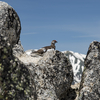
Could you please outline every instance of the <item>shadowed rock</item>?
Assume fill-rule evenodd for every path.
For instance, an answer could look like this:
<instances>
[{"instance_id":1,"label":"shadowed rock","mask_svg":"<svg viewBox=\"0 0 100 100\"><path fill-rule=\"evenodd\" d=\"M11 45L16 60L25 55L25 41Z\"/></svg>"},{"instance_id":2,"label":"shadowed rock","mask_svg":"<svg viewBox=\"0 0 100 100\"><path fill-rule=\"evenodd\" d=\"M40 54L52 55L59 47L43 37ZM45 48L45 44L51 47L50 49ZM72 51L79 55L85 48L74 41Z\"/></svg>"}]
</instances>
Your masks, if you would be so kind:
<instances>
[{"instance_id":1,"label":"shadowed rock","mask_svg":"<svg viewBox=\"0 0 100 100\"><path fill-rule=\"evenodd\" d=\"M13 56L12 51L13 46L17 44L20 38L20 34L21 28L20 21L18 16L14 9L6 3L0 1L0 100L28 100L33 98L34 99L32 96L34 93L34 89L32 83L33 83L32 80L31 76L26 66L22 63L15 57Z\"/></svg>"}]
</instances>

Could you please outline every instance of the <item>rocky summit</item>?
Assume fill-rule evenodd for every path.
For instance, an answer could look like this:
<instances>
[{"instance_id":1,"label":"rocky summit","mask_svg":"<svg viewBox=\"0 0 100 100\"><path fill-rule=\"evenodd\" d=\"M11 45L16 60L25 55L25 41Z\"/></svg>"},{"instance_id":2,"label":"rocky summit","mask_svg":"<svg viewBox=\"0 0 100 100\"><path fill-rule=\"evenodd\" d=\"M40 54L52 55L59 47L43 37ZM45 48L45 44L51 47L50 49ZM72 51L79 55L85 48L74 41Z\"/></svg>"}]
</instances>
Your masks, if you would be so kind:
<instances>
[{"instance_id":1,"label":"rocky summit","mask_svg":"<svg viewBox=\"0 0 100 100\"><path fill-rule=\"evenodd\" d=\"M31 55L27 55L24 51L20 41L21 24L18 16L14 9L6 3L0 1L0 100L68 100L69 96L69 92L71 89L71 84L73 80L73 72L71 63L70 63L68 58L62 53L59 51L54 50L48 51L42 55L37 55L33 54ZM72 99L75 97L73 96L69 97Z\"/></svg>"},{"instance_id":2,"label":"rocky summit","mask_svg":"<svg viewBox=\"0 0 100 100\"><path fill-rule=\"evenodd\" d=\"M84 70L81 83L80 85L79 94L79 100L100 100L100 42L95 41L91 43L89 48L87 54L84 64L85 64Z\"/></svg>"},{"instance_id":3,"label":"rocky summit","mask_svg":"<svg viewBox=\"0 0 100 100\"><path fill-rule=\"evenodd\" d=\"M26 54L23 54L20 58L19 56L20 61L21 61L27 65L30 70L34 78L34 82L36 89L37 96L37 100L61 100L65 99L66 100L68 98L67 95L69 92L70 87L73 80L73 74L72 67L70 63L68 58L62 53L59 51L53 50L49 50L51 51L48 51L41 56L39 55L33 57L32 53L31 56L30 56Z\"/></svg>"}]
</instances>

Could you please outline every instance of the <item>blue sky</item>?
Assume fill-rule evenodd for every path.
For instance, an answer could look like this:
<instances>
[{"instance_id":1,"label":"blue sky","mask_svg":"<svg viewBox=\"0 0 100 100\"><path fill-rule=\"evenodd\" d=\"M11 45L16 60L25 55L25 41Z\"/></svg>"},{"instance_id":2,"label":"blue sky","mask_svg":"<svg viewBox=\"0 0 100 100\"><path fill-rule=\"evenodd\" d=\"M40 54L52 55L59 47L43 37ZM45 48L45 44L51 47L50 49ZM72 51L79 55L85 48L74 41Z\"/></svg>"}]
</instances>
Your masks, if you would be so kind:
<instances>
[{"instance_id":1,"label":"blue sky","mask_svg":"<svg viewBox=\"0 0 100 100\"><path fill-rule=\"evenodd\" d=\"M81 53L86 54L89 46L92 41L97 40L95 41L100 41L100 0L3 0L13 7L18 14L20 18L21 22L22 29L21 32L21 37L20 35L21 42L24 48L24 50L34 49L38 49L44 46L50 45L52 40L57 40L58 42L56 45L56 49L60 51L64 51L67 50Z\"/></svg>"}]
</instances>

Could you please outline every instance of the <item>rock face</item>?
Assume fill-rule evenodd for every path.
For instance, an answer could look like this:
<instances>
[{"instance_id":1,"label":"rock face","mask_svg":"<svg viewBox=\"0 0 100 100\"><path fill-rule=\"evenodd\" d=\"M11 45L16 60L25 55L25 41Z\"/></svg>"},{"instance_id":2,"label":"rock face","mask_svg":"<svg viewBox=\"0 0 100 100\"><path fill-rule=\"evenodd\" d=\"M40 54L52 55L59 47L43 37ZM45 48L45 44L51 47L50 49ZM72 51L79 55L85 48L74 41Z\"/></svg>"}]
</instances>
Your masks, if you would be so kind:
<instances>
[{"instance_id":1,"label":"rock face","mask_svg":"<svg viewBox=\"0 0 100 100\"><path fill-rule=\"evenodd\" d=\"M32 95L33 97L34 88L32 84L32 78L29 76L31 76L26 66L22 63L14 56L13 57L12 50L13 46L17 43L18 43L19 39L20 39L20 35L21 27L19 18L17 14L12 7L7 4L8 3L2 2L0 0L0 100L29 100L33 98Z\"/></svg>"},{"instance_id":2,"label":"rock face","mask_svg":"<svg viewBox=\"0 0 100 100\"><path fill-rule=\"evenodd\" d=\"M21 43L19 43L21 27L20 21L18 16L14 9L6 3L2 2L0 2L0 100L67 100L68 98L69 91L73 78L73 74L72 67L68 59L64 54L58 51L53 50L45 53L41 56L35 56L34 58L34 55L30 56L25 53L21 45Z\"/></svg>"},{"instance_id":3,"label":"rock face","mask_svg":"<svg viewBox=\"0 0 100 100\"><path fill-rule=\"evenodd\" d=\"M100 42L95 41L91 43L87 53L87 54L84 64L85 62L85 66L83 74L82 79L80 86L80 91L78 92L80 92L79 96L79 100L100 100Z\"/></svg>"},{"instance_id":4,"label":"rock face","mask_svg":"<svg viewBox=\"0 0 100 100\"><path fill-rule=\"evenodd\" d=\"M16 56L21 56L24 52L23 46L21 45L21 41L19 39L18 44L15 44L13 48L13 55Z\"/></svg>"},{"instance_id":5,"label":"rock face","mask_svg":"<svg viewBox=\"0 0 100 100\"><path fill-rule=\"evenodd\" d=\"M73 74L72 67L69 61L64 54L60 52L55 50L52 50L47 52L42 56L44 57L31 57L31 58L27 56L27 60L28 58L27 62L25 56L25 54L22 54L24 55L18 58L29 67L32 74L34 78L34 82L36 89L37 96L37 100L64 100L62 99L66 100L68 99L67 95L69 91L73 78ZM36 63L35 59L38 58ZM28 64L32 63L31 64L31 65ZM27 63L25 63L26 61ZM33 66L32 64L33 62ZM34 65L35 63L35 67Z\"/></svg>"},{"instance_id":6,"label":"rock face","mask_svg":"<svg viewBox=\"0 0 100 100\"><path fill-rule=\"evenodd\" d=\"M7 4L8 3L2 2L0 0L0 48L2 48L6 46L12 46L18 42L19 41L21 28L20 22L19 18L17 14L12 7Z\"/></svg>"},{"instance_id":7,"label":"rock face","mask_svg":"<svg viewBox=\"0 0 100 100\"><path fill-rule=\"evenodd\" d=\"M84 60L86 56L87 55L76 53L77 52L67 51L63 51L63 52L69 59L72 65L73 69L74 77L72 85L73 83L73 85L79 83L80 83L82 74L84 69Z\"/></svg>"}]
</instances>

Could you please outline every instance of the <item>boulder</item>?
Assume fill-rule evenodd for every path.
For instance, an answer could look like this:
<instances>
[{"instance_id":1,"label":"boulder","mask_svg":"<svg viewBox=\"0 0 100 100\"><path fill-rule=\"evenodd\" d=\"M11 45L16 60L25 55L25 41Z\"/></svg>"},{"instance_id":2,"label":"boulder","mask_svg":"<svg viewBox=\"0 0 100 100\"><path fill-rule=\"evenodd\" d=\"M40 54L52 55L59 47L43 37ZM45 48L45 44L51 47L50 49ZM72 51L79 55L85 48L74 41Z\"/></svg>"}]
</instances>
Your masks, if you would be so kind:
<instances>
[{"instance_id":1,"label":"boulder","mask_svg":"<svg viewBox=\"0 0 100 100\"><path fill-rule=\"evenodd\" d=\"M30 100L34 99L33 96L34 92L35 94L34 90L32 78L30 72L27 67L14 56L12 50L14 46L15 45L17 44L20 38L20 34L21 28L20 20L17 14L13 8L6 3L0 1L0 100Z\"/></svg>"},{"instance_id":2,"label":"boulder","mask_svg":"<svg viewBox=\"0 0 100 100\"><path fill-rule=\"evenodd\" d=\"M85 64L84 69L83 75L82 76L82 80L80 86L79 93L80 91L79 96L79 100L100 100L100 42L95 41L91 43L88 50L86 58L84 64Z\"/></svg>"},{"instance_id":3,"label":"boulder","mask_svg":"<svg viewBox=\"0 0 100 100\"><path fill-rule=\"evenodd\" d=\"M20 20L17 14L13 8L6 3L1 1L0 2L0 49L4 47L16 45L14 44L18 43L19 39L20 39L20 35L21 27Z\"/></svg>"},{"instance_id":4,"label":"boulder","mask_svg":"<svg viewBox=\"0 0 100 100\"><path fill-rule=\"evenodd\" d=\"M51 51L47 51L41 58L41 56L35 57L23 54L20 58L19 56L19 60L25 64L30 70L34 78L34 82L36 89L37 96L37 100L67 100L67 95L69 92L70 87L73 80L73 74L72 67L70 63L68 58L62 53L60 51L52 50Z\"/></svg>"}]
</instances>

